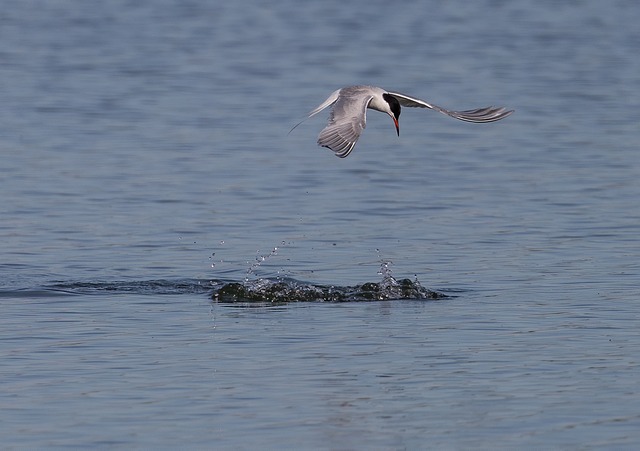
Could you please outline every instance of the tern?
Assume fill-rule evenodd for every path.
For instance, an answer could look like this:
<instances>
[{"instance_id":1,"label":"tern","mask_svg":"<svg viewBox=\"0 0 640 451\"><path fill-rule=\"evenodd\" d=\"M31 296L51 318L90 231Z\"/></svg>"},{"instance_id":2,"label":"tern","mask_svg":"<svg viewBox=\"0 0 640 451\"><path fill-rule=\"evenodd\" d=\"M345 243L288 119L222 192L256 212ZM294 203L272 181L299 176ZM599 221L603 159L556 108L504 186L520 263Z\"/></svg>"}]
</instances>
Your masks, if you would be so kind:
<instances>
[{"instance_id":1,"label":"tern","mask_svg":"<svg viewBox=\"0 0 640 451\"><path fill-rule=\"evenodd\" d=\"M503 107L489 107L460 111L452 111L427 102L417 98L396 92L392 92L373 86L358 85L345 87L335 91L321 104L309 113L305 119L293 127L289 133L307 119L317 114L328 107L332 106L328 124L320 133L317 142L319 146L326 147L333 151L339 158L345 158L352 152L361 134L366 126L366 112L367 108L373 109L388 114L392 119L399 137L399 125L398 121L401 111L401 106L431 109L459 120L478 123L495 122L508 116L514 112Z\"/></svg>"}]
</instances>

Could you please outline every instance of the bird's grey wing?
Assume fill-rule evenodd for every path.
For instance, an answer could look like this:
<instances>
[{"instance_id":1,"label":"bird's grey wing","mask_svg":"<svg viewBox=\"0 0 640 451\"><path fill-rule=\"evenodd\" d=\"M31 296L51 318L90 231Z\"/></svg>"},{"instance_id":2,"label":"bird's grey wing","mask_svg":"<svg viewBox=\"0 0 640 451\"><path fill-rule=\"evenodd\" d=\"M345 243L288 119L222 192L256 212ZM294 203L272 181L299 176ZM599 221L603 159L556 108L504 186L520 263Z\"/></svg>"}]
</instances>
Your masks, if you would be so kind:
<instances>
[{"instance_id":1,"label":"bird's grey wing","mask_svg":"<svg viewBox=\"0 0 640 451\"><path fill-rule=\"evenodd\" d=\"M308 119L313 116L317 114L334 103L335 103L339 96L340 88L331 94L325 101L313 110L308 113L307 117L295 125L289 132L290 133L301 124Z\"/></svg>"},{"instance_id":2,"label":"bird's grey wing","mask_svg":"<svg viewBox=\"0 0 640 451\"><path fill-rule=\"evenodd\" d=\"M352 96L346 96L340 96L333 106L330 116L328 124L320 133L318 139L318 145L328 148L335 152L336 156L343 158L347 157L351 152L355 146L362 132L366 126L366 110L374 95Z\"/></svg>"},{"instance_id":3,"label":"bird's grey wing","mask_svg":"<svg viewBox=\"0 0 640 451\"><path fill-rule=\"evenodd\" d=\"M513 113L515 110L508 110L503 107L489 107L460 111L452 111L410 96L404 94L393 92L389 92L390 95L397 99L402 106L409 107L415 107L432 109L446 115L463 121L479 123L491 122L503 119Z\"/></svg>"}]
</instances>

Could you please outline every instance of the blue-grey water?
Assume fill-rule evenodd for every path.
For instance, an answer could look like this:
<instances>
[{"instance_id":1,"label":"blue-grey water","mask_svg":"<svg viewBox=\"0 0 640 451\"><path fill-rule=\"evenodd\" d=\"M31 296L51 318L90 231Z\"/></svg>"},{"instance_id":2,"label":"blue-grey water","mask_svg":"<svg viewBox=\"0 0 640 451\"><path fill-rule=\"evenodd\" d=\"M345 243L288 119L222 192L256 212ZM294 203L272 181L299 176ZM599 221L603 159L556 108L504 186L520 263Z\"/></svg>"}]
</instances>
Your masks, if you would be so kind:
<instances>
[{"instance_id":1,"label":"blue-grey water","mask_svg":"<svg viewBox=\"0 0 640 451\"><path fill-rule=\"evenodd\" d=\"M102 2L33 0L4 2L0 17L0 435L3 448L425 449L553 448L558 449L633 449L640 446L640 8L636 1L552 1L399 2L115 1ZM366 131L350 157L342 160L314 143L327 115L314 116L288 135L288 130L339 86L365 83L405 92L455 110L503 104L517 113L493 124L466 124L427 110L403 109L398 138L388 116L370 111ZM342 294L341 302L297 296L297 288ZM414 288L440 294L433 300L394 291L403 279ZM219 297L218 289L243 286L259 299ZM286 300L261 297L265 286L285 289ZM367 300L365 287L375 287L377 295Z\"/></svg>"}]
</instances>

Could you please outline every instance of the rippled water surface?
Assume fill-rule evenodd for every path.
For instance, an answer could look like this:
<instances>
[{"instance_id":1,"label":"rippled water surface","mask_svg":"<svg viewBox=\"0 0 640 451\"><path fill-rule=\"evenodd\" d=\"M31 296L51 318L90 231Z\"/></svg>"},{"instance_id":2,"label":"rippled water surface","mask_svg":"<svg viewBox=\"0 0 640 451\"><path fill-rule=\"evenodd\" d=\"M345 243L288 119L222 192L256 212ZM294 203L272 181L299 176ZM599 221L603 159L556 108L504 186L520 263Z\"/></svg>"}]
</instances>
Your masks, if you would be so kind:
<instances>
[{"instance_id":1,"label":"rippled water surface","mask_svg":"<svg viewBox=\"0 0 640 451\"><path fill-rule=\"evenodd\" d=\"M268 448L381 449L533 447L631 449L640 445L640 128L639 6L630 1L599 2L481 1L470 4L367 2L280 3L191 1L9 2L0 14L1 107L0 314L0 434L5 449L82 447L263 449ZM339 86L365 83L405 92L454 110L503 104L517 113L494 124L468 124L425 110L402 109L399 138L388 116L370 111L366 130L351 156L342 160L314 143L327 115L315 116L287 135L291 127Z\"/></svg>"}]
</instances>

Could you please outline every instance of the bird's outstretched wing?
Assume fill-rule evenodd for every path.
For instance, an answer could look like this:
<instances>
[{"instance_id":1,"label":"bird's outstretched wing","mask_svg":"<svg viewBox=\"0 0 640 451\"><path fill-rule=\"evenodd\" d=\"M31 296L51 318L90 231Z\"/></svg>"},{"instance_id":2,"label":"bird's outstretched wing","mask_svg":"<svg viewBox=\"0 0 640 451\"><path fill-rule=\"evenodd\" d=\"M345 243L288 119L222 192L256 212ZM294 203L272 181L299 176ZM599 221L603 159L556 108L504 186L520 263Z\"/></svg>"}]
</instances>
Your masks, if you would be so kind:
<instances>
[{"instance_id":1,"label":"bird's outstretched wing","mask_svg":"<svg viewBox=\"0 0 640 451\"><path fill-rule=\"evenodd\" d=\"M330 115L328 124L320 133L317 141L318 145L328 148L335 152L336 156L343 158L347 157L354 149L355 145L366 125L366 111L369 104L373 98L373 95L367 92L358 91L356 86L352 91L342 91L333 105Z\"/></svg>"},{"instance_id":2,"label":"bird's outstretched wing","mask_svg":"<svg viewBox=\"0 0 640 451\"><path fill-rule=\"evenodd\" d=\"M345 87L335 91L321 104L309 113L307 117L293 127L289 133L307 119L317 114L328 107L332 106L328 124L320 133L318 139L318 145L331 149L339 158L345 158L350 154L366 125L366 110L373 97L369 89L364 89L360 86Z\"/></svg>"},{"instance_id":3,"label":"bird's outstretched wing","mask_svg":"<svg viewBox=\"0 0 640 451\"><path fill-rule=\"evenodd\" d=\"M395 92L389 92L390 95L397 99L402 106L409 107L428 108L449 116L463 121L479 123L491 122L500 120L512 114L515 110L508 110L503 107L489 107L460 111L452 111L424 101L411 96Z\"/></svg>"}]
</instances>

